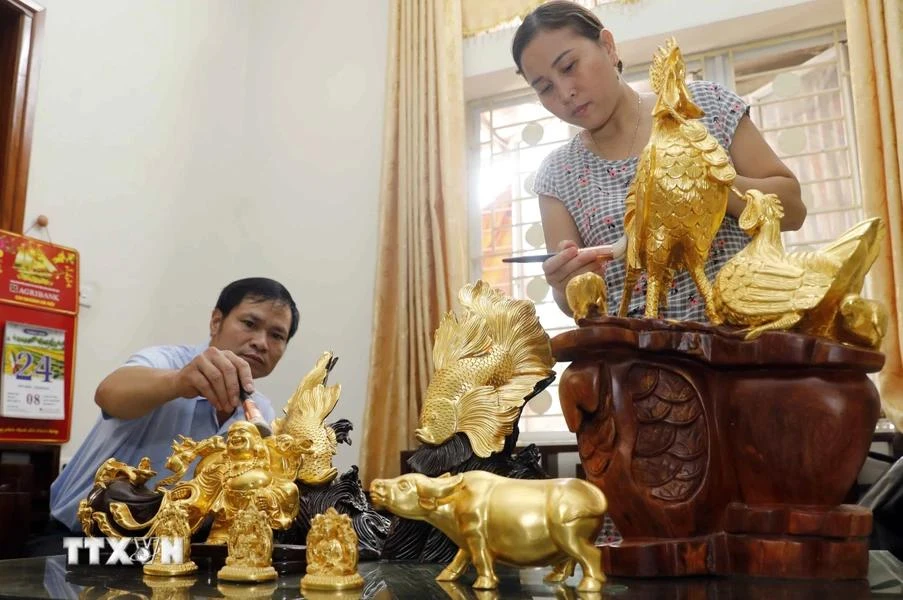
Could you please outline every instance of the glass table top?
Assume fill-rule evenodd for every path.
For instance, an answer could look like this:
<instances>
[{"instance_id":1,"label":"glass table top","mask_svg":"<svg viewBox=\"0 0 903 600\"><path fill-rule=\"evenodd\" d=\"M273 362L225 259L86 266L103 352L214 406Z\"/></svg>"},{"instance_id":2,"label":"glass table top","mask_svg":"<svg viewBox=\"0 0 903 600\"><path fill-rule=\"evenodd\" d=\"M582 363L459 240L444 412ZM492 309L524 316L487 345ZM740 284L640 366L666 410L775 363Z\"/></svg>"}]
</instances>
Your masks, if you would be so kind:
<instances>
[{"instance_id":1,"label":"glass table top","mask_svg":"<svg viewBox=\"0 0 903 600\"><path fill-rule=\"evenodd\" d=\"M300 591L300 575L282 576L275 582L251 585L217 582L215 573L202 570L193 576L168 579L145 577L139 567L67 567L65 555L0 561L0 598L82 599L109 600L114 598L177 599L210 598L308 598L312 600L413 599L491 600L496 598L541 599L613 598L624 599L693 599L714 598L775 600L841 598L846 599L903 597L903 564L886 551L872 551L870 555L868 580L830 582L824 581L774 580L732 577L649 579L610 578L602 594L580 594L574 589L580 578L580 570L562 586L545 585L541 579L550 569L516 569L501 566L497 568L500 584L498 591L475 591L470 587L475 577L472 567L456 584L435 582L434 578L441 570L441 565L399 562L361 562L358 569L366 581L363 590L341 593L311 593Z\"/></svg>"}]
</instances>

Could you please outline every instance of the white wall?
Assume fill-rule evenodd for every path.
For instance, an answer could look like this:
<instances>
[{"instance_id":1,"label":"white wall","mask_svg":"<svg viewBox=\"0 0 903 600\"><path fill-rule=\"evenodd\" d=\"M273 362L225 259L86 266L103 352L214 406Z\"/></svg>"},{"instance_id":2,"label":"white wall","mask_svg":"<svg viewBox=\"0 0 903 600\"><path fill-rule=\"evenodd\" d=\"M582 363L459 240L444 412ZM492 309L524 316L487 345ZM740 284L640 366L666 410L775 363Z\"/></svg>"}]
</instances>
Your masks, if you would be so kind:
<instances>
[{"instance_id":1,"label":"white wall","mask_svg":"<svg viewBox=\"0 0 903 600\"><path fill-rule=\"evenodd\" d=\"M72 440L62 448L64 460L79 446L98 415L92 394L99 381L136 349L154 343L195 343L205 339L209 314L220 288L231 279L256 274L278 278L292 291L302 311L301 329L276 371L259 386L280 408L320 351L332 348L342 357L332 380L344 384L343 395L333 416L354 421L356 446L341 451L335 462L340 469L358 461L370 339L388 9L387 2L370 2L366 9L350 11L340 3L280 0L194 0L187 2L152 0L41 0L47 10L25 223L47 213L54 241L80 250L83 282L95 288L91 308L82 308L79 320Z\"/></svg>"},{"instance_id":2,"label":"white wall","mask_svg":"<svg viewBox=\"0 0 903 600\"><path fill-rule=\"evenodd\" d=\"M268 0L254 3L249 89L248 144L254 150L245 166L251 184L243 204L247 245L272 269L271 275L285 282L299 303L302 314L299 336L269 385L288 394L322 351L333 350L340 358L330 382L343 384L342 395L331 419L348 418L354 423L353 447L341 446L335 464L341 470L359 461L372 324L372 310L378 229L378 202L388 26L388 0L356 2L352 11L346 3L317 0Z\"/></svg>"}]
</instances>

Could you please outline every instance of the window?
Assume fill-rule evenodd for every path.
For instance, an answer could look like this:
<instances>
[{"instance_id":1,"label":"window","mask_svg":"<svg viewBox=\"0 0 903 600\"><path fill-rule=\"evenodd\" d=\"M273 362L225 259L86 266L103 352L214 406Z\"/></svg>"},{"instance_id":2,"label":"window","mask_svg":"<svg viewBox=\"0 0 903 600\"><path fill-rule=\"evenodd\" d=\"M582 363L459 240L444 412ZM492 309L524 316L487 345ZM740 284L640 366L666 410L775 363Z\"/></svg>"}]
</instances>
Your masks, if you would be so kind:
<instances>
[{"instance_id":1,"label":"window","mask_svg":"<svg viewBox=\"0 0 903 600\"><path fill-rule=\"evenodd\" d=\"M783 234L788 250L817 246L834 239L863 217L855 153L855 135L843 29L838 28L685 58L688 78L718 81L742 96L751 105L751 116L774 149L799 178L809 213L802 230ZM574 326L573 321L558 311L539 264L502 264L503 256L546 252L537 199L532 193L532 176L546 155L575 136L577 130L546 113L530 88L513 93L476 101L468 105L471 188L471 279L481 278L513 297L533 300L542 324L552 337ZM557 399L557 384L529 402L519 425L525 441L562 438L566 428ZM641 65L625 72L625 79L638 90L649 91L648 65ZM559 377L568 364L556 365Z\"/></svg>"}]
</instances>

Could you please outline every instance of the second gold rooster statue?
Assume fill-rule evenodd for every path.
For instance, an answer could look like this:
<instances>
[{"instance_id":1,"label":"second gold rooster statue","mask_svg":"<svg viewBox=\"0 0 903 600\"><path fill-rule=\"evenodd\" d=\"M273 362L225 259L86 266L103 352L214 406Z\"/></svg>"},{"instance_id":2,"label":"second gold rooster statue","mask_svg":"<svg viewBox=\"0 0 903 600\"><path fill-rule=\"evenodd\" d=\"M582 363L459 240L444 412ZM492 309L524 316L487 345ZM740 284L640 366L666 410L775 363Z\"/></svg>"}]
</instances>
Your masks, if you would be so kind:
<instances>
[{"instance_id":1,"label":"second gold rooster statue","mask_svg":"<svg viewBox=\"0 0 903 600\"><path fill-rule=\"evenodd\" d=\"M793 330L857 345L877 348L883 339L887 326L887 313L881 304L858 296L866 274L877 257L883 232L883 222L877 218L868 219L854 226L834 242L815 252L786 253L780 235L780 220L784 212L777 196L752 190L746 196L747 204L738 223L752 238L751 242L719 271L714 284L715 308L728 324L749 326L746 339L752 339L769 330Z\"/></svg>"},{"instance_id":2,"label":"second gold rooster statue","mask_svg":"<svg viewBox=\"0 0 903 600\"><path fill-rule=\"evenodd\" d=\"M712 286L704 271L711 245L726 212L728 195L736 174L726 151L698 119L704 115L703 110L693 102L685 82L685 67L681 52L672 38L654 57L650 72L651 85L658 97L653 113L652 136L640 157L635 178L627 194L624 226L628 240L626 280L619 310L620 317L626 316L633 288L641 271L646 270L647 284L645 318L656 318L676 271L682 269L688 270L705 302L707 318L716 325L721 321L713 307Z\"/></svg>"}]
</instances>

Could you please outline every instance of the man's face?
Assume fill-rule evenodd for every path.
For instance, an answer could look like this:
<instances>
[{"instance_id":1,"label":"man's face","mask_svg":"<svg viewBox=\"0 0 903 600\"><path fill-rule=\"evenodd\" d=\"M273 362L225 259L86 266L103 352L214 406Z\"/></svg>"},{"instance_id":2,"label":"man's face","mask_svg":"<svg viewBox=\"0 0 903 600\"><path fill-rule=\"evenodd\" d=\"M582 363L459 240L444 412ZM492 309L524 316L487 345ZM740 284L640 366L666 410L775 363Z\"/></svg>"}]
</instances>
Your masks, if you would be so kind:
<instances>
[{"instance_id":1,"label":"man's face","mask_svg":"<svg viewBox=\"0 0 903 600\"><path fill-rule=\"evenodd\" d=\"M220 310L214 309L210 324L211 345L221 350L229 350L246 360L249 365L254 378L264 377L270 373L281 358L285 350L291 323L291 311L287 304L273 300L262 300L247 297L224 318Z\"/></svg>"}]
</instances>

